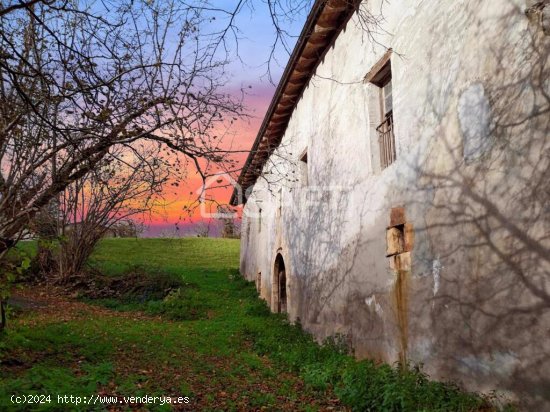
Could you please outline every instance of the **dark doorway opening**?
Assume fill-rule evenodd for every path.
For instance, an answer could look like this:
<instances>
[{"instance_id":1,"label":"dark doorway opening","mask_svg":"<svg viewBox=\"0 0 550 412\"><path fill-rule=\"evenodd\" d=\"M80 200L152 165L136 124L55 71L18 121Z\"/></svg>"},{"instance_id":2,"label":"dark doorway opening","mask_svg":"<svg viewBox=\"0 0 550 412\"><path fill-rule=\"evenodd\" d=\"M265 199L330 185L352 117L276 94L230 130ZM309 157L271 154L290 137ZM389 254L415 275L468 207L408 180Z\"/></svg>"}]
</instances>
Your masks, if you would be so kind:
<instances>
[{"instance_id":1,"label":"dark doorway opening","mask_svg":"<svg viewBox=\"0 0 550 412\"><path fill-rule=\"evenodd\" d=\"M275 261L274 274L274 296L275 310L279 313L287 313L287 299L286 276L285 264L281 254L278 254Z\"/></svg>"}]
</instances>

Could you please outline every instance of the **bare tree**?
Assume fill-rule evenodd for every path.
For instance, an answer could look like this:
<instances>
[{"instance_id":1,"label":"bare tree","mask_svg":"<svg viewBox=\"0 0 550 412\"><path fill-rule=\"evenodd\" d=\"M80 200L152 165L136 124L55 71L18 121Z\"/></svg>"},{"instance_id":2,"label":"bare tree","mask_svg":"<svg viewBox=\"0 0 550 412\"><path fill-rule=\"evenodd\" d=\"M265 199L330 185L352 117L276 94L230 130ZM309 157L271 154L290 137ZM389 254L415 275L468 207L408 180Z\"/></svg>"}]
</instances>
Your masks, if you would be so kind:
<instances>
[{"instance_id":1,"label":"bare tree","mask_svg":"<svg viewBox=\"0 0 550 412\"><path fill-rule=\"evenodd\" d=\"M74 183L65 190L61 197L59 214L61 233L60 251L57 260L58 279L63 282L78 275L99 241L105 234L123 222L127 223L130 218L150 212L158 198L162 196L162 189L169 176L168 164L157 159L158 148L153 150L135 150L131 152L120 150L112 150L96 169Z\"/></svg>"},{"instance_id":2,"label":"bare tree","mask_svg":"<svg viewBox=\"0 0 550 412\"><path fill-rule=\"evenodd\" d=\"M201 28L208 25L209 15L199 7L174 1L160 2L91 2L67 1L31 2L17 9L3 9L0 24L0 160L2 167L0 183L0 254L13 244L27 221L66 188L93 170L104 160L113 145L130 145L141 139L162 143L164 153L159 157L165 160L173 153L183 154L175 162L175 169L183 168L182 162L191 162L203 178L211 165L222 164L227 158L212 130L241 115L241 103L221 90L225 79L226 54L217 53L212 44L211 33L204 33Z\"/></svg>"}]
</instances>

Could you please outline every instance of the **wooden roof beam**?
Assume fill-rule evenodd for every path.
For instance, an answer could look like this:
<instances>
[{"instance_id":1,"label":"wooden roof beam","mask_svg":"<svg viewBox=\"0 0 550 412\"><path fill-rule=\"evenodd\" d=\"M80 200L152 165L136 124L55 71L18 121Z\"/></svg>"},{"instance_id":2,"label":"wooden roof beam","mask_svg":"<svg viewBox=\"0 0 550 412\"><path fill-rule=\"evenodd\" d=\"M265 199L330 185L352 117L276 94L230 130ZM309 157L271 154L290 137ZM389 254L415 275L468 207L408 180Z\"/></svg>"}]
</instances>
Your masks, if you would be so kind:
<instances>
[{"instance_id":1,"label":"wooden roof beam","mask_svg":"<svg viewBox=\"0 0 550 412\"><path fill-rule=\"evenodd\" d=\"M293 102L285 101L281 99L279 102L274 114L279 115L289 115L291 112L291 106L287 103L295 103Z\"/></svg>"},{"instance_id":2,"label":"wooden roof beam","mask_svg":"<svg viewBox=\"0 0 550 412\"><path fill-rule=\"evenodd\" d=\"M302 55L306 58L315 58L319 56L319 50L323 49L324 44L320 43L315 44L315 43L310 44L308 43L305 47L303 52Z\"/></svg>"},{"instance_id":3,"label":"wooden roof beam","mask_svg":"<svg viewBox=\"0 0 550 412\"><path fill-rule=\"evenodd\" d=\"M338 24L338 19L339 21L340 15L337 13L323 13L318 20L316 26L318 25L318 26L326 28L331 28L335 29Z\"/></svg>"},{"instance_id":4,"label":"wooden roof beam","mask_svg":"<svg viewBox=\"0 0 550 412\"><path fill-rule=\"evenodd\" d=\"M285 92L291 94L295 95L299 93L304 87L304 86L303 82L302 84L291 85L287 85L286 89L285 87Z\"/></svg>"},{"instance_id":5,"label":"wooden roof beam","mask_svg":"<svg viewBox=\"0 0 550 412\"><path fill-rule=\"evenodd\" d=\"M337 28L333 25L323 26L324 25L316 24L314 28L314 32L317 33L327 33L335 30Z\"/></svg>"},{"instance_id":6,"label":"wooden roof beam","mask_svg":"<svg viewBox=\"0 0 550 412\"><path fill-rule=\"evenodd\" d=\"M317 59L315 58L309 58L302 56L298 59L297 66L297 68L304 68L305 70L306 66L308 69L317 62Z\"/></svg>"}]
</instances>

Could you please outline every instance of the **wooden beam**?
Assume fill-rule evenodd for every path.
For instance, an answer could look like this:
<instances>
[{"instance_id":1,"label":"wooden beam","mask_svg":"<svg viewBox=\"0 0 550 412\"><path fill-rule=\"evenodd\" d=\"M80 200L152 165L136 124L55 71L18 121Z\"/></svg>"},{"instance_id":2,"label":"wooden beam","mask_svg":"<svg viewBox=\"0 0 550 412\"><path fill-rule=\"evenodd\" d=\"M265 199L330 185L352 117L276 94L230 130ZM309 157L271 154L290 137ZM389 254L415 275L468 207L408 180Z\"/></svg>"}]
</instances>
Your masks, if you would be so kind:
<instances>
[{"instance_id":1,"label":"wooden beam","mask_svg":"<svg viewBox=\"0 0 550 412\"><path fill-rule=\"evenodd\" d=\"M303 56L298 59L297 68L303 69L307 69L309 71L312 66L318 61L316 58L307 58Z\"/></svg>"},{"instance_id":2,"label":"wooden beam","mask_svg":"<svg viewBox=\"0 0 550 412\"><path fill-rule=\"evenodd\" d=\"M304 87L304 85L302 82L301 84L291 85L287 85L287 87L285 89L285 93L292 94L290 95L295 95L299 93Z\"/></svg>"},{"instance_id":3,"label":"wooden beam","mask_svg":"<svg viewBox=\"0 0 550 412\"><path fill-rule=\"evenodd\" d=\"M326 33L335 30L335 27L331 25L326 27L319 24L316 24L314 28L314 32L317 33Z\"/></svg>"},{"instance_id":4,"label":"wooden beam","mask_svg":"<svg viewBox=\"0 0 550 412\"><path fill-rule=\"evenodd\" d=\"M305 47L303 52L302 55L306 58L315 58L319 56L319 51L323 48L324 44L322 43L308 43Z\"/></svg>"},{"instance_id":5,"label":"wooden beam","mask_svg":"<svg viewBox=\"0 0 550 412\"><path fill-rule=\"evenodd\" d=\"M378 62L374 64L370 71L367 74L364 79L364 82L367 83L371 81L385 64L390 60L392 54L392 50L390 47Z\"/></svg>"}]
</instances>

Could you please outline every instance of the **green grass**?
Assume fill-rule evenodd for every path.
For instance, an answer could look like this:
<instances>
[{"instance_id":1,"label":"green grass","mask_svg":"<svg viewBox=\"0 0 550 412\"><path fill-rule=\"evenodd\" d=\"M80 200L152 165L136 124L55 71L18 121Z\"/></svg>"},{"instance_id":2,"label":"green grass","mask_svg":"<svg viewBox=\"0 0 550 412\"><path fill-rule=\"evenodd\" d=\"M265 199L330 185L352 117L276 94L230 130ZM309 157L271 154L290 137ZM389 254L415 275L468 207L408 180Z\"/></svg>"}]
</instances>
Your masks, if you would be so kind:
<instances>
[{"instance_id":1,"label":"green grass","mask_svg":"<svg viewBox=\"0 0 550 412\"><path fill-rule=\"evenodd\" d=\"M37 313L25 313L13 321L7 333L0 337L0 360L18 359L23 364L18 366L0 366L0 403L4 410L29 410L29 405L17 407L8 401L11 394L49 393L87 396L98 393L133 396L146 395L188 395L195 410L317 410L332 406L336 397L351 409L369 411L474 411L487 404L480 396L462 392L452 385L430 381L420 371L399 369L366 361L359 362L346 354L337 339L320 346L297 325L290 325L284 316L271 314L264 302L258 299L253 284L244 280L238 273L239 242L235 240L191 238L187 239L105 239L90 262L108 276L122 276L136 265L179 282L179 287L163 300L111 299L92 302L119 311L108 315L96 314L93 305L88 313L71 320L37 318ZM35 410L60 410L60 406L53 404L35 406ZM149 406L149 410L170 410L170 406ZM135 311L156 316L151 318Z\"/></svg>"},{"instance_id":2,"label":"green grass","mask_svg":"<svg viewBox=\"0 0 550 412\"><path fill-rule=\"evenodd\" d=\"M161 268L165 272L178 277L182 275L192 280L204 281L204 275L218 275L226 273L228 269L234 269L238 268L239 242L233 239L195 238L169 239L160 238L156 239L104 239L92 257L91 263L99 268L104 274L115 275L120 274L132 266L139 265Z\"/></svg>"}]
</instances>

